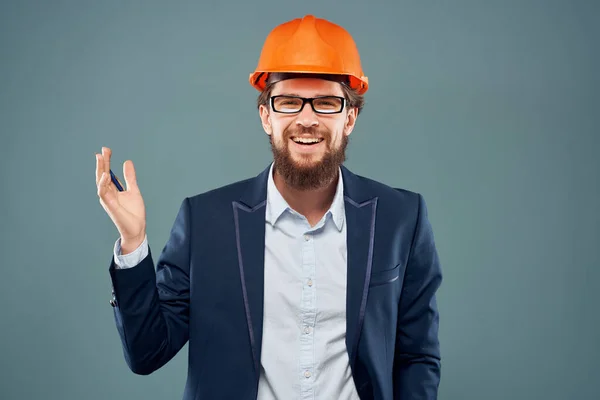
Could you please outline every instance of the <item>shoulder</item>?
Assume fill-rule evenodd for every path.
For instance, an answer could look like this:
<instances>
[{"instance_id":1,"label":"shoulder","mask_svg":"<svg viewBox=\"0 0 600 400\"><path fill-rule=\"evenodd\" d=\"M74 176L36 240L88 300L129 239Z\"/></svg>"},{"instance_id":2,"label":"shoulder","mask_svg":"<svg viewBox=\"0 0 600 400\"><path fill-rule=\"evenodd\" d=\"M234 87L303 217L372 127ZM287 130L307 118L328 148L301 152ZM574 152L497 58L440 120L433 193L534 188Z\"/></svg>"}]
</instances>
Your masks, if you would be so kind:
<instances>
[{"instance_id":1,"label":"shoulder","mask_svg":"<svg viewBox=\"0 0 600 400\"><path fill-rule=\"evenodd\" d=\"M395 226L416 226L419 220L427 215L426 203L422 194L416 191L390 184L365 176L356 174L348 171L352 186L360 189L355 191L357 199L363 202L376 199L377 204L376 209L376 213L378 220L385 224L391 224Z\"/></svg>"},{"instance_id":2,"label":"shoulder","mask_svg":"<svg viewBox=\"0 0 600 400\"><path fill-rule=\"evenodd\" d=\"M358 174L352 173L353 179L360 183L361 189L371 197L378 197L378 202L393 203L397 208L399 205L403 206L418 205L422 198L422 194L409 189L388 184L378 180Z\"/></svg>"}]
</instances>

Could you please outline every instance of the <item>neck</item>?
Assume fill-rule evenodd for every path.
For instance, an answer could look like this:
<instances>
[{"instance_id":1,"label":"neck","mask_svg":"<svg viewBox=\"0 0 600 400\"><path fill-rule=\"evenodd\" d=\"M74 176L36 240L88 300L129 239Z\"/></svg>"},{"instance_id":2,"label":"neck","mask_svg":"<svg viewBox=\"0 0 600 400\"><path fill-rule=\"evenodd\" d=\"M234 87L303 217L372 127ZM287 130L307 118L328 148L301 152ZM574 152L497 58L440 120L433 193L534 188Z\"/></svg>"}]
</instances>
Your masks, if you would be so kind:
<instances>
[{"instance_id":1,"label":"neck","mask_svg":"<svg viewBox=\"0 0 600 400\"><path fill-rule=\"evenodd\" d=\"M330 208L335 196L338 180L341 179L339 172L332 181L320 188L308 190L299 190L288 185L282 176L275 171L273 177L275 185L282 196L292 209L305 216L311 226L314 226Z\"/></svg>"}]
</instances>

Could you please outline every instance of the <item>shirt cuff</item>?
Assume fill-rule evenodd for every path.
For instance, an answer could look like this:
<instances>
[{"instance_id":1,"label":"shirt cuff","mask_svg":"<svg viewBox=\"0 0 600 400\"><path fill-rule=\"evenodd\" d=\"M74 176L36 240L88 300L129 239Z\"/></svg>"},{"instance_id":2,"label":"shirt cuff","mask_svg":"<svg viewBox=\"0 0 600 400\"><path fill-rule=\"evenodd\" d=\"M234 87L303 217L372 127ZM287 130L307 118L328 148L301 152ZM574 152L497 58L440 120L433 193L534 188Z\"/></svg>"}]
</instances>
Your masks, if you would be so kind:
<instances>
[{"instance_id":1,"label":"shirt cuff","mask_svg":"<svg viewBox=\"0 0 600 400\"><path fill-rule=\"evenodd\" d=\"M116 265L118 269L132 268L139 264L148 254L148 248L147 235L145 235L144 239L138 248L131 253L124 255L121 254L121 241L119 237L114 246L114 260Z\"/></svg>"}]
</instances>

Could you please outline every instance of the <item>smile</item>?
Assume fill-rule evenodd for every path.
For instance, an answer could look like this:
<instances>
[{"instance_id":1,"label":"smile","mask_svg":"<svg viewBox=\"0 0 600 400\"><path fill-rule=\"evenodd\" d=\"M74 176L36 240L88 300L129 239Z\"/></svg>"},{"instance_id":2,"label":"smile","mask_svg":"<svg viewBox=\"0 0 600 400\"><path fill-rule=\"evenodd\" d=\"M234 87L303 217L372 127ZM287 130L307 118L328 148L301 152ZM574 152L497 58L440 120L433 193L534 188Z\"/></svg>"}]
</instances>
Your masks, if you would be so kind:
<instances>
[{"instance_id":1,"label":"smile","mask_svg":"<svg viewBox=\"0 0 600 400\"><path fill-rule=\"evenodd\" d=\"M296 143L304 145L312 145L317 144L323 141L325 139L321 138L310 138L296 137L292 137L291 140L292 140Z\"/></svg>"}]
</instances>

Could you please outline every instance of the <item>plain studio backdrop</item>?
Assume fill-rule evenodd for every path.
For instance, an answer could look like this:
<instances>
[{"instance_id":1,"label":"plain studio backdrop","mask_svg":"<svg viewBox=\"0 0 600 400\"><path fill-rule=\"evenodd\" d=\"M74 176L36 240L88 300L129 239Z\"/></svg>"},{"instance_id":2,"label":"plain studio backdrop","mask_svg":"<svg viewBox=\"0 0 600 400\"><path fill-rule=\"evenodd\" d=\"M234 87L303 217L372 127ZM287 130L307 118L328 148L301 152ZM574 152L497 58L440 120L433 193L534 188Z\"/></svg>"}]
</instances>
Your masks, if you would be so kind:
<instances>
[{"instance_id":1,"label":"plain studio backdrop","mask_svg":"<svg viewBox=\"0 0 600 400\"><path fill-rule=\"evenodd\" d=\"M445 276L439 295L442 361L441 400L599 400L600 314L598 310L600 227L600 57L600 1L493 1L471 0L441 1L201 1L12 1L0 2L1 255L0 307L0 398L7 400L38 399L176 399L182 396L187 368L187 345L170 363L150 376L136 376L126 367L109 300L111 289L108 268L117 231L97 200L94 174L96 153L105 145L113 148L113 171L122 177L122 162L133 159L147 208L149 243L154 252L162 250L182 198L255 175L267 167L272 156L255 107L257 93L248 83L248 75L255 68L265 36L279 23L310 13L343 25L356 40L371 85L365 109L351 137L347 166L356 173L425 195Z\"/></svg>"}]
</instances>

